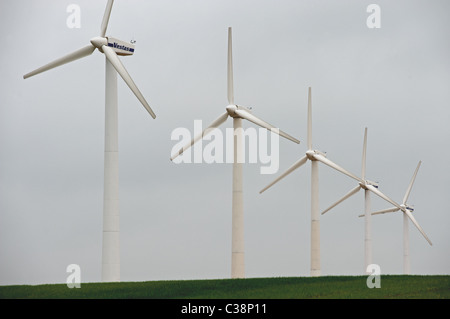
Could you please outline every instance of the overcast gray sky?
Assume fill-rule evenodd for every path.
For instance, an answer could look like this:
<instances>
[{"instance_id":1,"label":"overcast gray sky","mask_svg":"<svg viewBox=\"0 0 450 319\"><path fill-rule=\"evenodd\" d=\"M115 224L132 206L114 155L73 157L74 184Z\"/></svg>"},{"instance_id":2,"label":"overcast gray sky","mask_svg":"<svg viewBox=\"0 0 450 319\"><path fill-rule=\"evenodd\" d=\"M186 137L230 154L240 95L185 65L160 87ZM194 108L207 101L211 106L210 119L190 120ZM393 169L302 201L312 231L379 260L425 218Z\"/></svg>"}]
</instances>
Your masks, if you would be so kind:
<instances>
[{"instance_id":1,"label":"overcast gray sky","mask_svg":"<svg viewBox=\"0 0 450 319\"><path fill-rule=\"evenodd\" d=\"M120 59L158 116L153 120L119 76L119 125L121 261L121 281L220 278L231 277L231 164L174 164L168 159L175 142L170 139L173 129L183 127L193 130L194 120L202 120L206 126L226 110L227 27L233 27L235 103L253 107L253 113L303 141L298 145L280 138L280 169L275 175L260 175L260 163L244 165L245 259L247 277L310 276L310 162L262 195L258 192L306 152L307 89L313 87L313 145L338 164L360 175L364 127L368 127L367 178L380 182L380 190L400 203L419 159L423 161L408 203L415 204L414 215L434 244L430 246L410 222L411 270L413 274L450 274L450 216L447 201L450 125L450 44L448 40L450 2L446 1L355 1L184 0L130 1L116 0L113 7L107 34L123 40L137 40L135 55ZM101 281L104 120L104 56L97 51L91 56L24 80L23 74L90 43L91 38L98 35L106 1L4 0L0 2L0 32L2 44L0 59L0 284L65 283L67 264L80 264L82 282ZM364 219L356 217L364 210L364 196L362 191L321 218L322 275L362 275L364 263ZM382 274L402 274L402 213L373 217L373 262L380 265ZM320 164L320 205L321 211L356 185L355 181ZM366 7L373 2L381 6L381 29L368 29ZM81 28L68 29L66 7L73 2L81 8ZM373 210L392 206L372 195ZM222 129L233 126L231 119ZM253 125L244 121L245 128Z\"/></svg>"}]
</instances>

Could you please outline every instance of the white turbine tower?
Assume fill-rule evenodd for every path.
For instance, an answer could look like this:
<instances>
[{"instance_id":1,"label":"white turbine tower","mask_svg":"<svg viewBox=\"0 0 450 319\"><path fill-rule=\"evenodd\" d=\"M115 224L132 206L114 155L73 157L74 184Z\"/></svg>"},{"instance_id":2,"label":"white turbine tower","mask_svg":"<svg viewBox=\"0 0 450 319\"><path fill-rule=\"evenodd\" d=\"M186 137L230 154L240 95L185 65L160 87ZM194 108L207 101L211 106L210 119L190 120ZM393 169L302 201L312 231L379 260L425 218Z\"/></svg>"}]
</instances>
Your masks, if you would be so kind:
<instances>
[{"instance_id":1,"label":"white turbine tower","mask_svg":"<svg viewBox=\"0 0 450 319\"><path fill-rule=\"evenodd\" d=\"M405 194L401 205L395 204L395 207L390 208L371 213L375 215L393 212L402 211L403 213L403 246L404 250L403 257L403 266L404 274L410 274L409 246L409 228L408 217L422 234L431 246L432 243L416 220L411 213L415 210L413 206L406 204L411 191L417 174L421 164L420 160L415 171ZM364 215L360 215L361 218Z\"/></svg>"},{"instance_id":2,"label":"white turbine tower","mask_svg":"<svg viewBox=\"0 0 450 319\"><path fill-rule=\"evenodd\" d=\"M118 110L117 87L117 72L123 79L152 117L156 116L119 59L118 55L126 56L134 54L134 45L114 38L105 36L112 7L114 0L108 0L102 23L100 36L92 38L89 45L43 66L25 75L24 79L92 54L96 48L106 56L105 73L105 140L104 163L104 192L103 225L102 270L102 281L106 282L113 281L120 281L120 260L119 237L119 185L118 146Z\"/></svg>"},{"instance_id":3,"label":"white turbine tower","mask_svg":"<svg viewBox=\"0 0 450 319\"><path fill-rule=\"evenodd\" d=\"M307 137L308 149L305 156L301 158L276 179L259 192L261 193L266 190L304 164L309 160L311 161L311 262L311 267L310 272L311 276L320 276L321 272L320 259L320 230L319 197L319 186L318 163L319 161L342 173L356 180L361 181L358 177L326 158L325 154L317 150L312 150L312 117L311 94L311 88L308 89L308 110L307 133Z\"/></svg>"},{"instance_id":4,"label":"white turbine tower","mask_svg":"<svg viewBox=\"0 0 450 319\"><path fill-rule=\"evenodd\" d=\"M351 190L345 195L326 209L321 213L322 215L329 211L333 208L347 199L358 192L359 190L364 189L365 195L365 215L361 215L365 217L365 243L364 272L368 272L367 269L368 265L372 264L372 242L371 209L370 192L372 192L384 199L386 199L386 195L385 195L378 190L378 183L376 183L366 179L366 165L367 143L367 127L365 130L363 148L362 163L361 180L357 186Z\"/></svg>"},{"instance_id":5,"label":"white turbine tower","mask_svg":"<svg viewBox=\"0 0 450 319\"><path fill-rule=\"evenodd\" d=\"M228 105L226 108L226 112L219 117L199 135L194 137L191 141L177 152L170 157L172 161L213 130L218 127L226 121L228 117L233 117L234 139L233 184L232 185L232 247L231 278L245 278L244 257L244 233L243 190L242 165L243 152L242 145L243 134L242 129L242 119L245 119L282 136L296 143L300 143L298 140L284 132L253 115L248 108L234 104L233 79L232 50L232 30L230 26L228 29L228 42L227 87Z\"/></svg>"}]
</instances>

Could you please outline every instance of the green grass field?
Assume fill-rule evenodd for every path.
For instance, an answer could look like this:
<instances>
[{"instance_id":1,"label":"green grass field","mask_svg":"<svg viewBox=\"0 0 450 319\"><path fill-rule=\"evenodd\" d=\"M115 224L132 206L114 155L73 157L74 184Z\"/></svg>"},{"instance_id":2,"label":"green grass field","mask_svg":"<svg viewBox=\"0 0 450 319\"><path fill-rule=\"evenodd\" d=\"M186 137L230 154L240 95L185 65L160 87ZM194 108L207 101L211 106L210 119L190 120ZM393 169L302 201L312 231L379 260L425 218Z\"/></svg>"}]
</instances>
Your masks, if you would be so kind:
<instances>
[{"instance_id":1,"label":"green grass field","mask_svg":"<svg viewBox=\"0 0 450 319\"><path fill-rule=\"evenodd\" d=\"M380 279L381 287L369 289L366 284L367 276L346 276L298 277L200 280L165 281L107 283L81 283L81 288L75 288L69 289L66 284L34 285L0 286L0 298L5 299L69 299L73 298L82 299L227 299L339 299L450 299L450 275L418 276L382 275Z\"/></svg>"}]
</instances>

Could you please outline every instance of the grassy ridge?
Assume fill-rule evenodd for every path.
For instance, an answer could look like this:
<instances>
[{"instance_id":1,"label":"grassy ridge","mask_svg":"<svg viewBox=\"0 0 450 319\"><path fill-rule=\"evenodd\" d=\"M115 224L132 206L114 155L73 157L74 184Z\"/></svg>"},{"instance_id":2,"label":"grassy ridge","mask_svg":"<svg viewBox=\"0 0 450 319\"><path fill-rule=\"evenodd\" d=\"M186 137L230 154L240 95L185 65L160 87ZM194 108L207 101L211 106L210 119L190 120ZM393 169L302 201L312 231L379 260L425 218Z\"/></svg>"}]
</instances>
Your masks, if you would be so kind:
<instances>
[{"instance_id":1,"label":"grassy ridge","mask_svg":"<svg viewBox=\"0 0 450 319\"><path fill-rule=\"evenodd\" d=\"M41 285L31 286L27 285L9 286L0 286L0 298L19 299L39 298L44 299L74 298L81 299L89 298L102 299L129 299L134 298L145 299L149 298L158 299L305 299L309 298L348 299L374 298L379 299L405 299L409 298L432 299L450 299L450 275L419 276L385 275L381 277L381 288L369 289L366 284L367 276L347 276L299 277L264 278L201 280L166 281L134 282L110 283L82 283L80 289L70 289L64 284Z\"/></svg>"}]
</instances>

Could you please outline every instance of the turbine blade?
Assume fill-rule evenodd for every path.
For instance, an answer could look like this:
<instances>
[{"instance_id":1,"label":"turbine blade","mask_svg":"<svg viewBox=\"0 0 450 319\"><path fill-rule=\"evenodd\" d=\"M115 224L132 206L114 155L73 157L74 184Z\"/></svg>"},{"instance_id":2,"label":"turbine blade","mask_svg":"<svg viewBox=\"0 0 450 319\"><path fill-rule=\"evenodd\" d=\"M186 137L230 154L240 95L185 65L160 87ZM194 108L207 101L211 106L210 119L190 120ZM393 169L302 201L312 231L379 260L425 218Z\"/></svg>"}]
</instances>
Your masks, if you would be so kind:
<instances>
[{"instance_id":1,"label":"turbine blade","mask_svg":"<svg viewBox=\"0 0 450 319\"><path fill-rule=\"evenodd\" d=\"M198 141L208 134L213 129L218 127L225 122L228 117L228 113L227 112L223 114L212 123L200 134L196 136L192 139L190 143L189 143L179 150L176 154L172 155L173 156L169 159L172 161L181 154L188 149Z\"/></svg>"},{"instance_id":2,"label":"turbine blade","mask_svg":"<svg viewBox=\"0 0 450 319\"><path fill-rule=\"evenodd\" d=\"M364 140L363 147L362 164L362 172L361 177L364 181L365 180L366 168L366 159L367 141L367 126L365 129Z\"/></svg>"},{"instance_id":3,"label":"turbine blade","mask_svg":"<svg viewBox=\"0 0 450 319\"><path fill-rule=\"evenodd\" d=\"M23 78L25 79L29 77L33 76L51 69L62 65L76 60L92 54L95 49L94 45L89 45L62 57L47 64L35 70L24 75Z\"/></svg>"},{"instance_id":4,"label":"turbine blade","mask_svg":"<svg viewBox=\"0 0 450 319\"><path fill-rule=\"evenodd\" d=\"M313 157L317 160L346 175L358 181L359 182L364 182L363 180L352 173L346 170L333 162L325 157L319 154L314 154Z\"/></svg>"},{"instance_id":5,"label":"turbine blade","mask_svg":"<svg viewBox=\"0 0 450 319\"><path fill-rule=\"evenodd\" d=\"M114 0L109 0L107 4L101 26L101 31L100 36L103 37L105 36L109 20L113 4Z\"/></svg>"},{"instance_id":6,"label":"turbine blade","mask_svg":"<svg viewBox=\"0 0 450 319\"><path fill-rule=\"evenodd\" d=\"M137 87L113 49L103 44L102 48L104 53L106 57L123 79L139 100L152 117L155 118L157 117Z\"/></svg>"},{"instance_id":7,"label":"turbine blade","mask_svg":"<svg viewBox=\"0 0 450 319\"><path fill-rule=\"evenodd\" d=\"M419 162L414 173L407 190L403 199L403 204L406 204L407 200L409 196L415 180L417 174L421 164L421 161L419 161Z\"/></svg>"},{"instance_id":8,"label":"turbine blade","mask_svg":"<svg viewBox=\"0 0 450 319\"><path fill-rule=\"evenodd\" d=\"M403 211L410 219L416 227L421 233L428 242L431 246L432 244L432 243L428 237L425 233L422 228L415 219L414 217L408 209L404 209Z\"/></svg>"},{"instance_id":9,"label":"turbine blade","mask_svg":"<svg viewBox=\"0 0 450 319\"><path fill-rule=\"evenodd\" d=\"M359 184L358 186L354 188L345 195L340 199L333 204L321 213L322 215L324 214L342 202L358 192L361 188L361 187Z\"/></svg>"},{"instance_id":10,"label":"turbine blade","mask_svg":"<svg viewBox=\"0 0 450 319\"><path fill-rule=\"evenodd\" d=\"M309 87L308 92L308 111L307 130L307 136L308 150L311 150L312 148L312 106L311 87Z\"/></svg>"},{"instance_id":11,"label":"turbine blade","mask_svg":"<svg viewBox=\"0 0 450 319\"><path fill-rule=\"evenodd\" d=\"M227 91L228 103L230 104L234 104L234 97L233 76L233 69L232 48L232 30L230 26L228 29L228 53L227 74Z\"/></svg>"},{"instance_id":12,"label":"turbine blade","mask_svg":"<svg viewBox=\"0 0 450 319\"><path fill-rule=\"evenodd\" d=\"M401 209L403 208L397 203L387 196L380 191L372 185L366 185L367 188L378 196L387 201L396 207L396 208Z\"/></svg>"},{"instance_id":13,"label":"turbine blade","mask_svg":"<svg viewBox=\"0 0 450 319\"><path fill-rule=\"evenodd\" d=\"M298 144L300 143L300 141L276 127L260 119L254 115L242 109L237 109L236 111L235 109L235 114L239 115L240 117L252 122L257 125L267 129L267 130L271 131L271 129L275 129L272 132L276 133L283 137L292 141Z\"/></svg>"},{"instance_id":14,"label":"turbine blade","mask_svg":"<svg viewBox=\"0 0 450 319\"><path fill-rule=\"evenodd\" d=\"M296 162L290 167L281 175L267 186L264 188L259 192L260 194L262 193L269 188L282 179L301 166L306 163L307 159L308 159L307 156L304 156Z\"/></svg>"},{"instance_id":15,"label":"turbine blade","mask_svg":"<svg viewBox=\"0 0 450 319\"><path fill-rule=\"evenodd\" d=\"M371 213L371 215L376 215L388 213L392 212L396 212L400 210L400 209L396 207L391 207L393 208L389 208L387 209L381 210L374 212ZM360 215L357 217L363 217L366 215L364 214Z\"/></svg>"},{"instance_id":16,"label":"turbine blade","mask_svg":"<svg viewBox=\"0 0 450 319\"><path fill-rule=\"evenodd\" d=\"M393 207L386 209L377 211L372 213L372 215L384 214L385 213L396 212L400 210L398 207Z\"/></svg>"}]
</instances>

